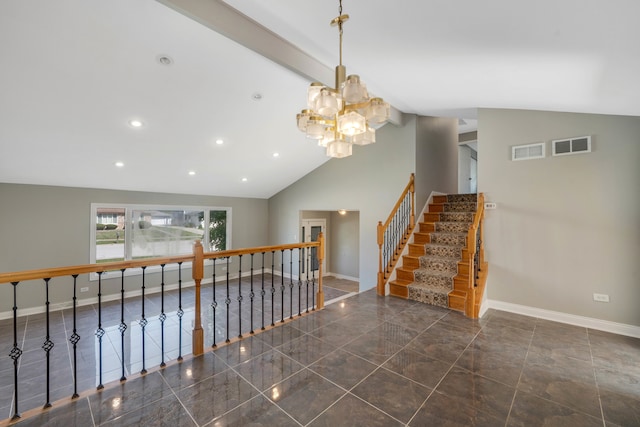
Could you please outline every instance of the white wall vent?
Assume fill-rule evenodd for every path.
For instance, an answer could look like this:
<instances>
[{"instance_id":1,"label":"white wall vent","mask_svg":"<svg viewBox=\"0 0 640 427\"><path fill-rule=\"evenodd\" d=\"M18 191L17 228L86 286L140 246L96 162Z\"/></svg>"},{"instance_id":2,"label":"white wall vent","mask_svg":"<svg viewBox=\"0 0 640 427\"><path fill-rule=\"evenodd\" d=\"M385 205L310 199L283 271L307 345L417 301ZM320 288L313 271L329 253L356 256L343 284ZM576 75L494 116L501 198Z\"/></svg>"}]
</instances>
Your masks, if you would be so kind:
<instances>
[{"instance_id":1,"label":"white wall vent","mask_svg":"<svg viewBox=\"0 0 640 427\"><path fill-rule=\"evenodd\" d=\"M524 160L537 159L545 157L545 142L540 142L542 143L528 144L526 145L512 146L512 161Z\"/></svg>"},{"instance_id":2,"label":"white wall vent","mask_svg":"<svg viewBox=\"0 0 640 427\"><path fill-rule=\"evenodd\" d=\"M591 152L591 136L582 136L584 137L579 137L552 141L553 156L567 155L580 153L584 153Z\"/></svg>"}]
</instances>

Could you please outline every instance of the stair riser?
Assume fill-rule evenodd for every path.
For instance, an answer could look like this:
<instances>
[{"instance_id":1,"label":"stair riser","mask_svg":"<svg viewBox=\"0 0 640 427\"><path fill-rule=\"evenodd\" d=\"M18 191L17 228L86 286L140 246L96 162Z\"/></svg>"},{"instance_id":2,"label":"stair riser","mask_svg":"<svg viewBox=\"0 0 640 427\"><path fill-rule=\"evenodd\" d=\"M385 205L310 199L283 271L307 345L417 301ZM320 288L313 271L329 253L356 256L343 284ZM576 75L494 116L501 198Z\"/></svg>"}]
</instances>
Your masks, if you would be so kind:
<instances>
[{"instance_id":1,"label":"stair riser","mask_svg":"<svg viewBox=\"0 0 640 427\"><path fill-rule=\"evenodd\" d=\"M420 222L419 224L418 231L422 233L429 233L434 232L436 228L434 223L428 223Z\"/></svg>"},{"instance_id":2,"label":"stair riser","mask_svg":"<svg viewBox=\"0 0 640 427\"><path fill-rule=\"evenodd\" d=\"M466 246L466 235L446 234L431 233L430 236L430 242L435 244L457 246Z\"/></svg>"},{"instance_id":3,"label":"stair riser","mask_svg":"<svg viewBox=\"0 0 640 427\"><path fill-rule=\"evenodd\" d=\"M439 258L421 257L420 260L419 267L422 269L427 269L432 271L443 272L458 273L458 262L455 260L443 259Z\"/></svg>"},{"instance_id":4,"label":"stair riser","mask_svg":"<svg viewBox=\"0 0 640 427\"><path fill-rule=\"evenodd\" d=\"M431 238L429 234L419 233L415 233L414 236L414 243L417 244L426 244L431 242Z\"/></svg>"},{"instance_id":5,"label":"stair riser","mask_svg":"<svg viewBox=\"0 0 640 427\"><path fill-rule=\"evenodd\" d=\"M462 259L462 252L460 248L447 245L432 245L424 245L424 255L431 256L435 256L447 258Z\"/></svg>"},{"instance_id":6,"label":"stair riser","mask_svg":"<svg viewBox=\"0 0 640 427\"><path fill-rule=\"evenodd\" d=\"M409 255L415 256L419 257L425 255L425 245L423 244L409 244Z\"/></svg>"},{"instance_id":7,"label":"stair riser","mask_svg":"<svg viewBox=\"0 0 640 427\"><path fill-rule=\"evenodd\" d=\"M434 204L441 204L446 203L449 201L447 195L434 195L432 200Z\"/></svg>"},{"instance_id":8,"label":"stair riser","mask_svg":"<svg viewBox=\"0 0 640 427\"><path fill-rule=\"evenodd\" d=\"M461 222L439 222L434 225L435 232L445 232L460 233L464 233L468 232L471 223Z\"/></svg>"},{"instance_id":9,"label":"stair riser","mask_svg":"<svg viewBox=\"0 0 640 427\"><path fill-rule=\"evenodd\" d=\"M443 204L430 204L428 208L428 212L433 213L445 212L445 205Z\"/></svg>"},{"instance_id":10,"label":"stair riser","mask_svg":"<svg viewBox=\"0 0 640 427\"><path fill-rule=\"evenodd\" d=\"M451 292L448 296L449 308L453 310L462 311L464 312L465 308L465 297L457 295L452 295Z\"/></svg>"},{"instance_id":11,"label":"stair riser","mask_svg":"<svg viewBox=\"0 0 640 427\"><path fill-rule=\"evenodd\" d=\"M390 294L394 296L404 298L406 299L408 296L408 288L405 286L399 286L392 283L390 283Z\"/></svg>"},{"instance_id":12,"label":"stair riser","mask_svg":"<svg viewBox=\"0 0 640 427\"><path fill-rule=\"evenodd\" d=\"M409 255L405 255L404 257L403 255L403 262L402 266L403 268L412 269L416 269L420 267L420 264L419 257Z\"/></svg>"},{"instance_id":13,"label":"stair riser","mask_svg":"<svg viewBox=\"0 0 640 427\"><path fill-rule=\"evenodd\" d=\"M476 203L447 203L443 205L443 212L476 212Z\"/></svg>"},{"instance_id":14,"label":"stair riser","mask_svg":"<svg viewBox=\"0 0 640 427\"><path fill-rule=\"evenodd\" d=\"M399 279L411 281L414 280L414 274L412 270L402 268L396 270L396 277Z\"/></svg>"}]
</instances>

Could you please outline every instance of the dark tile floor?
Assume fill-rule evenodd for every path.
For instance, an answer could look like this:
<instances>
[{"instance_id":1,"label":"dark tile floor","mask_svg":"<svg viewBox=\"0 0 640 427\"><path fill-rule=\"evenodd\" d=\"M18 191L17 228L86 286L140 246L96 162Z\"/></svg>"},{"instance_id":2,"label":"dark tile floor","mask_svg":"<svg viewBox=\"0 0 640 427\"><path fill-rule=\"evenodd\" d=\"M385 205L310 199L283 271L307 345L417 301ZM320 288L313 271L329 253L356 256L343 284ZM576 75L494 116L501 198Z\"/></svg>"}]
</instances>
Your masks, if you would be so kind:
<instances>
[{"instance_id":1,"label":"dark tile floor","mask_svg":"<svg viewBox=\"0 0 640 427\"><path fill-rule=\"evenodd\" d=\"M631 338L504 312L490 310L481 320L468 320L458 313L404 300L377 297L373 289L328 305L325 309L207 353L93 393L21 421L20 426L220 426L466 426L640 426L640 339Z\"/></svg>"}]
</instances>

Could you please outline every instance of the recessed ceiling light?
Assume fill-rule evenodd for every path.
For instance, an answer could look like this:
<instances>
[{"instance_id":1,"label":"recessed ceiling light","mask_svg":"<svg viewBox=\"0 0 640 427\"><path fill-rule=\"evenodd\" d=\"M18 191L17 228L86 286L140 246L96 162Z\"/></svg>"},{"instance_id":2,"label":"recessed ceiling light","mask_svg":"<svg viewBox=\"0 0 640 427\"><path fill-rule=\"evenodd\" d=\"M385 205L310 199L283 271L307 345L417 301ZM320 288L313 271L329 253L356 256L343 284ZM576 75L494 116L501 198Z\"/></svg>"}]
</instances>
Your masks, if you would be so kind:
<instances>
[{"instance_id":1,"label":"recessed ceiling light","mask_svg":"<svg viewBox=\"0 0 640 427\"><path fill-rule=\"evenodd\" d=\"M191 176L197 175L196 174L196 172L194 171L190 171L187 173Z\"/></svg>"},{"instance_id":2,"label":"recessed ceiling light","mask_svg":"<svg viewBox=\"0 0 640 427\"><path fill-rule=\"evenodd\" d=\"M218 139L214 142L218 145L223 145L224 143L225 142L221 139Z\"/></svg>"},{"instance_id":3,"label":"recessed ceiling light","mask_svg":"<svg viewBox=\"0 0 640 427\"><path fill-rule=\"evenodd\" d=\"M275 158L279 157L280 154L278 152L274 152L276 153L273 153L273 157Z\"/></svg>"},{"instance_id":4,"label":"recessed ceiling light","mask_svg":"<svg viewBox=\"0 0 640 427\"><path fill-rule=\"evenodd\" d=\"M120 161L119 161L115 163L115 166L120 168L123 167L124 167L124 163Z\"/></svg>"},{"instance_id":5,"label":"recessed ceiling light","mask_svg":"<svg viewBox=\"0 0 640 427\"><path fill-rule=\"evenodd\" d=\"M129 121L129 125L135 128L139 128L143 126L143 122L137 119L133 119Z\"/></svg>"},{"instance_id":6,"label":"recessed ceiling light","mask_svg":"<svg viewBox=\"0 0 640 427\"><path fill-rule=\"evenodd\" d=\"M245 177L240 180L243 182L247 182L248 180L249 179Z\"/></svg>"},{"instance_id":7,"label":"recessed ceiling light","mask_svg":"<svg viewBox=\"0 0 640 427\"><path fill-rule=\"evenodd\" d=\"M168 66L173 64L173 59L167 55L158 55L156 58L157 61L162 65Z\"/></svg>"},{"instance_id":8,"label":"recessed ceiling light","mask_svg":"<svg viewBox=\"0 0 640 427\"><path fill-rule=\"evenodd\" d=\"M341 215L346 215L347 211L344 209L339 209L338 212Z\"/></svg>"}]
</instances>

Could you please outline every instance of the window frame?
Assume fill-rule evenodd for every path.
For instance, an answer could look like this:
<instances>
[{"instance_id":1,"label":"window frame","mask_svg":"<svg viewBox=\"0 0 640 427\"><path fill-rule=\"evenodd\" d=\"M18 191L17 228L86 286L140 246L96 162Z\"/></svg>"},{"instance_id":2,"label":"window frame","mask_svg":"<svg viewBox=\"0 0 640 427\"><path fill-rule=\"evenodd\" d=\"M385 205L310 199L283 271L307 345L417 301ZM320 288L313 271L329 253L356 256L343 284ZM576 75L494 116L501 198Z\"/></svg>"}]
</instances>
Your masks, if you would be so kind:
<instances>
[{"instance_id":1,"label":"window frame","mask_svg":"<svg viewBox=\"0 0 640 427\"><path fill-rule=\"evenodd\" d=\"M210 211L226 211L226 250L232 247L232 207L210 206L176 205L137 204L123 203L91 203L90 208L91 221L90 222L90 235L89 262L96 265L97 233L96 228L98 224L97 215L98 210L103 208L110 209L125 209L125 215L124 224L131 225L133 220L132 216L134 211L143 211L154 210L161 211L165 210L172 211L204 211L203 237L201 241L206 253L210 249L209 235ZM124 242L124 261L128 261L132 259L132 249L133 233L125 233ZM142 272L137 269L129 269L125 271L125 276L132 275L140 275ZM160 271L160 266L149 266L146 271L151 272ZM165 271L178 269L177 265L166 265ZM98 279L98 273L90 273L90 280L94 281ZM191 268L191 263L183 263L183 267ZM215 263L223 263L224 259L218 259Z\"/></svg>"}]
</instances>

